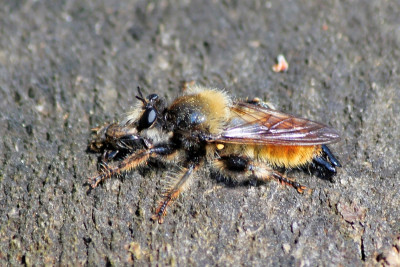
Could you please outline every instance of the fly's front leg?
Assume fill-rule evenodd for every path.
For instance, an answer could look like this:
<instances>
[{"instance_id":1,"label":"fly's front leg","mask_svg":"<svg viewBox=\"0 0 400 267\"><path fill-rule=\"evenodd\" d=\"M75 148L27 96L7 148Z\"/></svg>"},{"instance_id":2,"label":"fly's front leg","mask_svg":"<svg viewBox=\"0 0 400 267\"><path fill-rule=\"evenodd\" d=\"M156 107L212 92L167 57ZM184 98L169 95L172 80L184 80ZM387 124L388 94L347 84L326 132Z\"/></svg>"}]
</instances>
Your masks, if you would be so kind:
<instances>
[{"instance_id":1,"label":"fly's front leg","mask_svg":"<svg viewBox=\"0 0 400 267\"><path fill-rule=\"evenodd\" d=\"M171 177L169 184L164 193L163 198L158 207L155 213L152 218L153 221L158 221L159 225L163 223L165 215L167 214L167 207L176 199L177 199L181 192L188 188L192 179L194 173L199 166L193 163L189 163L187 168L183 168L179 173L177 173L175 177Z\"/></svg>"},{"instance_id":2,"label":"fly's front leg","mask_svg":"<svg viewBox=\"0 0 400 267\"><path fill-rule=\"evenodd\" d=\"M148 140L140 136L136 127L134 127L131 125L126 125L122 126L116 123L109 125L105 133L105 139L108 144L117 149L128 150L133 150L146 147L149 147L150 143Z\"/></svg>"},{"instance_id":3,"label":"fly's front leg","mask_svg":"<svg viewBox=\"0 0 400 267\"><path fill-rule=\"evenodd\" d=\"M108 124L101 127L96 128L92 129L94 136L88 147L89 151L102 154L99 158L99 166L101 167L108 164L109 161L118 160L124 158L128 154L130 154L137 150L142 149L150 148L152 144L149 140L138 135L137 129L130 125L122 126L116 123Z\"/></svg>"},{"instance_id":4,"label":"fly's front leg","mask_svg":"<svg viewBox=\"0 0 400 267\"><path fill-rule=\"evenodd\" d=\"M149 148L142 149L128 156L123 160L119 162L116 166L111 166L107 164L102 165L104 166L100 174L94 177L88 179L90 180L88 181L92 188L95 188L102 181L115 175L117 175L123 172L129 171L136 168L142 164L146 163L150 158L155 157L161 156L162 157L166 157L170 155L176 151L175 146L168 144L160 144L162 145L153 146Z\"/></svg>"},{"instance_id":5,"label":"fly's front leg","mask_svg":"<svg viewBox=\"0 0 400 267\"><path fill-rule=\"evenodd\" d=\"M244 156L234 155L230 155L228 156L223 156L219 158L214 161L214 166L224 174L233 177L238 175L243 175L248 177L253 176L259 180L264 181L272 179L276 180L282 184L287 185L293 187L301 194L306 187L292 180L280 173L274 170L266 164L261 162L257 162L248 158Z\"/></svg>"},{"instance_id":6,"label":"fly's front leg","mask_svg":"<svg viewBox=\"0 0 400 267\"><path fill-rule=\"evenodd\" d=\"M137 129L131 125L126 125L122 126L116 123L108 124L101 127L93 128L94 135L88 147L90 151L99 153L104 151L133 150L141 148L149 147L151 145L150 141L144 138L139 135Z\"/></svg>"}]
</instances>

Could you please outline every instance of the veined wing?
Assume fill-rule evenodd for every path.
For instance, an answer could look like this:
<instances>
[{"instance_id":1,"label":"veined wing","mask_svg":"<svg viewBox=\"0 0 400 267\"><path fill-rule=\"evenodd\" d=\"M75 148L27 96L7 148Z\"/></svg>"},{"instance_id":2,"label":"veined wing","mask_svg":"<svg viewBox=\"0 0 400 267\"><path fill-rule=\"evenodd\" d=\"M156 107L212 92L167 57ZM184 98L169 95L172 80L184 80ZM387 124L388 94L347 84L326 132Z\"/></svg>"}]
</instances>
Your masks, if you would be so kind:
<instances>
[{"instance_id":1,"label":"veined wing","mask_svg":"<svg viewBox=\"0 0 400 267\"><path fill-rule=\"evenodd\" d=\"M213 142L230 143L242 143L284 145L294 145L307 146L331 143L336 142L340 139L338 132L332 128L316 122L300 118L259 105L242 102L236 102L230 110L234 114L228 126L223 130L221 134L212 139Z\"/></svg>"}]
</instances>

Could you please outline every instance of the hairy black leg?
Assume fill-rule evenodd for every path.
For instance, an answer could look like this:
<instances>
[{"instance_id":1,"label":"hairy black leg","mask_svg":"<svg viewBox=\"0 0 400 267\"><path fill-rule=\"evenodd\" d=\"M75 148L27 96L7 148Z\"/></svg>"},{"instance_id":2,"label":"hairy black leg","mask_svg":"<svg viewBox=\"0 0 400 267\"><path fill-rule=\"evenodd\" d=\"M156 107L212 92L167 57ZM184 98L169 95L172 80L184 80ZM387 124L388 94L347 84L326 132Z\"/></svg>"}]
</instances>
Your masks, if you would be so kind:
<instances>
[{"instance_id":1,"label":"hairy black leg","mask_svg":"<svg viewBox=\"0 0 400 267\"><path fill-rule=\"evenodd\" d=\"M116 148L130 150L134 150L142 148L147 148L150 146L150 142L148 140L136 135L125 135L127 136L123 136L114 141L114 145Z\"/></svg>"},{"instance_id":2,"label":"hairy black leg","mask_svg":"<svg viewBox=\"0 0 400 267\"><path fill-rule=\"evenodd\" d=\"M294 187L297 191L301 193L306 187L288 178L282 174L268 166L264 163L254 161L244 156L232 155L227 156L223 156L215 161L214 164L222 173L226 173L227 175L232 176L240 174L244 175L248 177L252 175L259 180L264 181L274 179L278 181L282 184L288 185Z\"/></svg>"},{"instance_id":3,"label":"hairy black leg","mask_svg":"<svg viewBox=\"0 0 400 267\"><path fill-rule=\"evenodd\" d=\"M323 153L325 153L330 162L335 166L339 167L343 167L342 166L333 154L328 147L329 146L323 145L321 146Z\"/></svg>"},{"instance_id":4,"label":"hairy black leg","mask_svg":"<svg viewBox=\"0 0 400 267\"><path fill-rule=\"evenodd\" d=\"M313 159L313 162L317 165L324 169L326 170L324 171L335 174L336 172L336 168L329 162L325 159L321 157L317 157Z\"/></svg>"},{"instance_id":5,"label":"hairy black leg","mask_svg":"<svg viewBox=\"0 0 400 267\"><path fill-rule=\"evenodd\" d=\"M116 157L119 152L119 150L107 150L106 152L105 150L101 157L100 162L101 163L107 163L107 162L112 160Z\"/></svg>"},{"instance_id":6,"label":"hairy black leg","mask_svg":"<svg viewBox=\"0 0 400 267\"><path fill-rule=\"evenodd\" d=\"M107 153L111 155L102 158L108 160L116 159L120 159L126 156L126 154L139 149L149 148L151 145L151 141L142 137L138 135L137 129L131 126L121 126L115 123L111 123L97 128L92 129L94 135L88 146L88 151L96 153ZM113 155L114 151L119 151ZM114 157L117 155L118 157Z\"/></svg>"},{"instance_id":7,"label":"hairy black leg","mask_svg":"<svg viewBox=\"0 0 400 267\"><path fill-rule=\"evenodd\" d=\"M322 145L321 147L322 151L321 155L318 156L314 158L312 162L308 168L309 170L320 178L328 180L333 181L333 177L336 173L336 167L341 167L341 165L330 150L326 145Z\"/></svg>"}]
</instances>

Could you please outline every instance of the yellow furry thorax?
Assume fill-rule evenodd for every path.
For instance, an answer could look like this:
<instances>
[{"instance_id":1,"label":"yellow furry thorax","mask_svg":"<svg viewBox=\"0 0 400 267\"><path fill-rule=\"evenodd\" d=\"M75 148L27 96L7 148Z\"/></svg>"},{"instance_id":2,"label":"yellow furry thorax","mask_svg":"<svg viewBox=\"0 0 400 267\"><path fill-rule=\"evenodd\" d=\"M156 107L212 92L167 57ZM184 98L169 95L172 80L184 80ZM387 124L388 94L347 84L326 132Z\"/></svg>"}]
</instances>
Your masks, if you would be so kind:
<instances>
[{"instance_id":1,"label":"yellow furry thorax","mask_svg":"<svg viewBox=\"0 0 400 267\"><path fill-rule=\"evenodd\" d=\"M183 96L177 98L171 105L169 109L172 110L176 109L180 109L185 110L181 107L186 106L197 109L201 111L200 113L204 116L204 121L200 127L205 130L212 134L218 134L222 130L226 123L231 117L230 110L231 104L232 106L232 101L228 95L223 91L215 89L211 89L199 86L194 86L189 88Z\"/></svg>"}]
</instances>

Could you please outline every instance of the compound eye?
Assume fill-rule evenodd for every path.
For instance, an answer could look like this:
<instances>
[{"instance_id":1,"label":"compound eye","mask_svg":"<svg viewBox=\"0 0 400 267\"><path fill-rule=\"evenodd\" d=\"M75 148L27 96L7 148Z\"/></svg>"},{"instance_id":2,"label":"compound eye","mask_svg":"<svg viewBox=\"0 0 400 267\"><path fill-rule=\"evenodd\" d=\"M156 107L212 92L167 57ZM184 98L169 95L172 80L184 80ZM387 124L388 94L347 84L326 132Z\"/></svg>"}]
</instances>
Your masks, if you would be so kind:
<instances>
[{"instance_id":1,"label":"compound eye","mask_svg":"<svg viewBox=\"0 0 400 267\"><path fill-rule=\"evenodd\" d=\"M148 101L151 101L149 102L154 101L158 99L158 95L156 94L149 94L151 95L147 96Z\"/></svg>"},{"instance_id":2,"label":"compound eye","mask_svg":"<svg viewBox=\"0 0 400 267\"><path fill-rule=\"evenodd\" d=\"M138 128L137 126L138 131L149 128L151 126L152 126L155 121L157 117L156 111L154 108L150 107L145 110L138 123Z\"/></svg>"}]
</instances>

